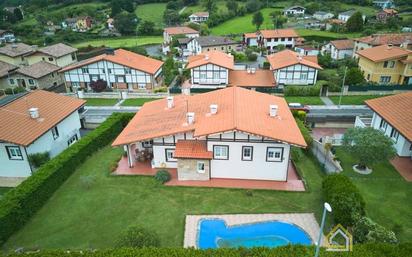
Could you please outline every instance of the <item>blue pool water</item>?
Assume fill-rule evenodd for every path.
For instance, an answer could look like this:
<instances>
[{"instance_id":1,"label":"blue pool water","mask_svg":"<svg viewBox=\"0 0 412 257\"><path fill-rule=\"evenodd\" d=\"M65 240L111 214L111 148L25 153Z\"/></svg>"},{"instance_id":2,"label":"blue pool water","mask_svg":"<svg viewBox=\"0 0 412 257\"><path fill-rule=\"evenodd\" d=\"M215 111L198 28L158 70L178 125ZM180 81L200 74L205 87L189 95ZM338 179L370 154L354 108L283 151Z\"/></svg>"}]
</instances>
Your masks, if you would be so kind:
<instances>
[{"instance_id":1,"label":"blue pool water","mask_svg":"<svg viewBox=\"0 0 412 257\"><path fill-rule=\"evenodd\" d=\"M248 224L228 227L223 220L217 219L205 219L200 221L198 239L198 245L199 249L229 247L244 247L248 248L261 246L268 247L276 247L291 244L296 244L309 245L312 243L310 237L299 227L291 224L277 221L272 221Z\"/></svg>"}]
</instances>

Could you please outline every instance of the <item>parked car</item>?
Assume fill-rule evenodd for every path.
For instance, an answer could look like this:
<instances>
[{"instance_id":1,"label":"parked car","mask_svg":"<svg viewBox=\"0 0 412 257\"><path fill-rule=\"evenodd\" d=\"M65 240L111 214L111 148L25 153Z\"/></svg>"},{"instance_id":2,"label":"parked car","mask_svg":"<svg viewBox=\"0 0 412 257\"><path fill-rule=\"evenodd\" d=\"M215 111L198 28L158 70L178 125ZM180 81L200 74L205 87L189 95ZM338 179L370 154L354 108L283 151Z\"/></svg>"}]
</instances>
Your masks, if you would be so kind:
<instances>
[{"instance_id":1,"label":"parked car","mask_svg":"<svg viewBox=\"0 0 412 257\"><path fill-rule=\"evenodd\" d=\"M289 103L288 105L292 112L294 110L299 111L303 111L307 113L309 113L310 109L307 105L304 105L300 103Z\"/></svg>"}]
</instances>

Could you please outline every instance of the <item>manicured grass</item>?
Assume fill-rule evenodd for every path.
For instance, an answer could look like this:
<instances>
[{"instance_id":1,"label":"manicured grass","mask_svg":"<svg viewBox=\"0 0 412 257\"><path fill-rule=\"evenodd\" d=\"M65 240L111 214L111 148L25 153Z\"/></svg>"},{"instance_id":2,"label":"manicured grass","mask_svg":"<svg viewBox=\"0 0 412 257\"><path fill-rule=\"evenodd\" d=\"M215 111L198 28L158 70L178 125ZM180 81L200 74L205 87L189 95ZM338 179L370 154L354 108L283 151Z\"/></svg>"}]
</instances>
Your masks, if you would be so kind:
<instances>
[{"instance_id":1,"label":"manicured grass","mask_svg":"<svg viewBox=\"0 0 412 257\"><path fill-rule=\"evenodd\" d=\"M286 96L285 98L288 103L300 103L306 105L324 105L324 104L320 98L321 97L311 96Z\"/></svg>"},{"instance_id":2,"label":"manicured grass","mask_svg":"<svg viewBox=\"0 0 412 257\"><path fill-rule=\"evenodd\" d=\"M120 105L123 106L142 106L144 103L149 102L151 101L161 99L159 98L138 98L134 99L127 99Z\"/></svg>"},{"instance_id":3,"label":"manicured grass","mask_svg":"<svg viewBox=\"0 0 412 257\"><path fill-rule=\"evenodd\" d=\"M135 12L138 18L144 21L149 21L154 22L157 27L160 28L163 26L163 14L166 8L166 3L149 3L151 4L147 4L139 5L137 6Z\"/></svg>"},{"instance_id":4,"label":"manicured grass","mask_svg":"<svg viewBox=\"0 0 412 257\"><path fill-rule=\"evenodd\" d=\"M26 225L8 240L4 246L7 250L19 247L30 248L91 249L112 247L121 232L130 226L137 225L143 226L160 234L161 246L178 247L183 247L184 225L185 215L192 214L254 213L314 212L319 221L322 203L320 193L322 177L318 164L303 154L297 165L309 185L309 192L285 192L261 190L251 190L253 196L248 196L246 190L232 189L173 187L164 186L155 181L154 177L134 176L109 176L110 165L119 158L123 151L121 148L112 148L108 146L92 156L78 168L75 172L56 192L53 196L34 216ZM87 188L86 178L93 178L93 183Z\"/></svg>"},{"instance_id":5,"label":"manicured grass","mask_svg":"<svg viewBox=\"0 0 412 257\"><path fill-rule=\"evenodd\" d=\"M87 101L86 104L88 106L111 106L115 105L118 101L118 99L114 99L96 98L87 98L83 100L85 100Z\"/></svg>"},{"instance_id":6,"label":"manicured grass","mask_svg":"<svg viewBox=\"0 0 412 257\"><path fill-rule=\"evenodd\" d=\"M405 181L388 161L374 166L373 171L370 175L361 175L352 171L352 166L356 164L354 159L340 148L337 151L337 155L341 160L345 175L349 176L361 192L366 202L366 207L367 215L375 221L391 230L396 223L402 226L402 232L396 236L403 242L409 241L412 237L412 205L410 199L412 192L412 183Z\"/></svg>"},{"instance_id":7,"label":"manicured grass","mask_svg":"<svg viewBox=\"0 0 412 257\"><path fill-rule=\"evenodd\" d=\"M366 100L377 98L383 96L377 95L360 95L356 96L343 96L341 100L341 104L344 105L362 105L366 104L363 102ZM329 98L334 102L332 103L338 104L339 102L339 96L329 96Z\"/></svg>"},{"instance_id":8,"label":"manicured grass","mask_svg":"<svg viewBox=\"0 0 412 257\"><path fill-rule=\"evenodd\" d=\"M99 39L86 41L75 43L73 46L77 48L86 47L90 45L96 47L105 46L114 48L129 47L146 45L155 44L160 44L163 42L163 38L160 36L133 36L129 37L123 37L115 38Z\"/></svg>"}]
</instances>

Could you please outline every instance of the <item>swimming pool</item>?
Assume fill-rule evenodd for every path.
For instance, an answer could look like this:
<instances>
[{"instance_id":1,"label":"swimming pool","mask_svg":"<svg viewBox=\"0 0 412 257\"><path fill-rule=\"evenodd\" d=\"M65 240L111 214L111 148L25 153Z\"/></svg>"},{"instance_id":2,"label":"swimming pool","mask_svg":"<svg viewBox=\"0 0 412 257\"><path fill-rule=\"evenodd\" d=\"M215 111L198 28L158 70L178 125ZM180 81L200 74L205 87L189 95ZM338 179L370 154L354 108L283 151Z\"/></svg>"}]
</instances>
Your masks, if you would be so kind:
<instances>
[{"instance_id":1,"label":"swimming pool","mask_svg":"<svg viewBox=\"0 0 412 257\"><path fill-rule=\"evenodd\" d=\"M232 226L228 227L224 221L220 219L202 219L199 224L198 237L198 248L203 249L210 248L233 247L244 247L248 248L261 246L268 247L276 247L291 244L311 245L312 241L306 232L297 226L292 224L278 221L270 221Z\"/></svg>"}]
</instances>

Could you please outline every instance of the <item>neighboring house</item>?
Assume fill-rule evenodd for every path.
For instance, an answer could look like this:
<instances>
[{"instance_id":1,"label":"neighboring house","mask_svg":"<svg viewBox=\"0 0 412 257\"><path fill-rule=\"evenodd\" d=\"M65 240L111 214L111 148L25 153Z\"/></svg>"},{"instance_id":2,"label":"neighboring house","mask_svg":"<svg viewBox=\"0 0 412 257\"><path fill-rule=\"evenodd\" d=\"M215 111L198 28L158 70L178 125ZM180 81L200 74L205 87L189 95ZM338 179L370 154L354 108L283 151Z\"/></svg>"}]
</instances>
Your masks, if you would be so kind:
<instances>
[{"instance_id":1,"label":"neighboring house","mask_svg":"<svg viewBox=\"0 0 412 257\"><path fill-rule=\"evenodd\" d=\"M217 36L200 36L202 37L197 37L191 38L191 39L187 44L187 49L194 55L211 51L219 51L227 53L233 51L231 50L235 50L238 43L234 41L227 37Z\"/></svg>"},{"instance_id":2,"label":"neighboring house","mask_svg":"<svg viewBox=\"0 0 412 257\"><path fill-rule=\"evenodd\" d=\"M277 84L286 85L312 85L316 84L318 71L323 68L318 64L317 60L317 56L303 56L293 51L287 49L271 55L267 56L267 59L270 64L270 70L274 73L274 77Z\"/></svg>"},{"instance_id":3,"label":"neighboring house","mask_svg":"<svg viewBox=\"0 0 412 257\"><path fill-rule=\"evenodd\" d=\"M383 9L378 12L377 11L376 18L377 20L382 22L386 22L387 20L388 19L392 17L396 17L398 16L398 12L394 9Z\"/></svg>"},{"instance_id":4,"label":"neighboring house","mask_svg":"<svg viewBox=\"0 0 412 257\"><path fill-rule=\"evenodd\" d=\"M283 10L283 15L291 16L298 15L304 15L305 11L305 8L301 6L294 6L287 8Z\"/></svg>"},{"instance_id":5,"label":"neighboring house","mask_svg":"<svg viewBox=\"0 0 412 257\"><path fill-rule=\"evenodd\" d=\"M13 65L5 62L0 61L0 89L4 89L8 87L9 87L9 82L10 76L14 71L18 69L18 66ZM0 93L3 93L2 90L0 90Z\"/></svg>"},{"instance_id":6,"label":"neighboring house","mask_svg":"<svg viewBox=\"0 0 412 257\"><path fill-rule=\"evenodd\" d=\"M229 81L229 71L234 69L234 58L232 55L228 54L218 51L209 51L211 52L204 53L197 55L193 56L189 56L188 61L186 68L190 70L191 76L191 88L219 88L226 87Z\"/></svg>"},{"instance_id":7,"label":"neighboring house","mask_svg":"<svg viewBox=\"0 0 412 257\"><path fill-rule=\"evenodd\" d=\"M18 6L4 7L3 10L10 13L14 14L15 9L19 9L21 13L23 18L24 18L24 13L23 9L21 5Z\"/></svg>"},{"instance_id":8,"label":"neighboring house","mask_svg":"<svg viewBox=\"0 0 412 257\"><path fill-rule=\"evenodd\" d=\"M348 10L350 11L346 11L338 14L338 19L346 23L351 16L357 12L356 10ZM362 18L364 22L366 18L366 16L362 14Z\"/></svg>"},{"instance_id":9,"label":"neighboring house","mask_svg":"<svg viewBox=\"0 0 412 257\"><path fill-rule=\"evenodd\" d=\"M79 129L81 128L80 115L79 113L86 101L41 90L34 91L16 96L11 96L7 99L3 100L0 106L0 119L2 122L0 133L0 177L9 177L24 178L29 176L35 172L35 168L30 164L29 157L31 154L48 152L50 157L54 157L73 144L80 139Z\"/></svg>"},{"instance_id":10,"label":"neighboring house","mask_svg":"<svg viewBox=\"0 0 412 257\"><path fill-rule=\"evenodd\" d=\"M229 70L229 81L228 86L235 86L242 87L254 90L258 88L274 88L276 85L273 72L269 70L257 70L252 68L245 70Z\"/></svg>"},{"instance_id":11,"label":"neighboring house","mask_svg":"<svg viewBox=\"0 0 412 257\"><path fill-rule=\"evenodd\" d=\"M326 30L330 30L334 27L338 27L339 28L344 26L345 24L345 22L341 20L337 19L331 19L326 22Z\"/></svg>"},{"instance_id":12,"label":"neighboring house","mask_svg":"<svg viewBox=\"0 0 412 257\"><path fill-rule=\"evenodd\" d=\"M366 49L357 52L359 59L358 65L364 76L367 81L375 82L381 84L408 84L412 85L412 51L399 47L388 45L383 45Z\"/></svg>"},{"instance_id":13,"label":"neighboring house","mask_svg":"<svg viewBox=\"0 0 412 257\"><path fill-rule=\"evenodd\" d=\"M334 14L329 12L319 11L318 11L313 14L313 16L314 18L320 21L322 21L330 19L334 17Z\"/></svg>"},{"instance_id":14,"label":"neighboring house","mask_svg":"<svg viewBox=\"0 0 412 257\"><path fill-rule=\"evenodd\" d=\"M207 12L196 12L192 14L189 17L190 22L196 23L200 23L205 22L207 21L209 17L209 13Z\"/></svg>"},{"instance_id":15,"label":"neighboring house","mask_svg":"<svg viewBox=\"0 0 412 257\"><path fill-rule=\"evenodd\" d=\"M102 79L108 83L108 88L135 91L140 91L147 92L163 85L163 81L162 70L163 62L158 60L141 55L122 49L118 49L114 51L112 50L104 54L93 57L65 67L61 71L64 75L66 86L68 91L75 91L80 88L90 89L90 82Z\"/></svg>"},{"instance_id":16,"label":"neighboring house","mask_svg":"<svg viewBox=\"0 0 412 257\"><path fill-rule=\"evenodd\" d=\"M14 33L12 31L8 30L1 30L0 28L0 44L7 43L11 43L15 42L16 39Z\"/></svg>"},{"instance_id":17,"label":"neighboring house","mask_svg":"<svg viewBox=\"0 0 412 257\"><path fill-rule=\"evenodd\" d=\"M355 127L371 127L382 132L393 140L397 155L403 157L412 157L412 102L412 92L406 92L408 93L403 93L369 100L365 101L366 105L374 111L370 125L363 123L359 116L356 118Z\"/></svg>"},{"instance_id":18,"label":"neighboring house","mask_svg":"<svg viewBox=\"0 0 412 257\"><path fill-rule=\"evenodd\" d=\"M244 33L243 36L243 44L249 47L258 46L258 37L257 33Z\"/></svg>"},{"instance_id":19,"label":"neighboring house","mask_svg":"<svg viewBox=\"0 0 412 257\"><path fill-rule=\"evenodd\" d=\"M259 45L266 48L269 52L274 52L277 48L277 46L282 45L288 48L292 48L295 46L296 40L299 37L295 30L291 29L277 29L275 30L261 30L257 32Z\"/></svg>"},{"instance_id":20,"label":"neighboring house","mask_svg":"<svg viewBox=\"0 0 412 257\"><path fill-rule=\"evenodd\" d=\"M32 46L22 43L12 43L14 44L9 44L0 48L0 61L3 61L8 63L11 64L19 66L21 65L25 65L29 64L26 57L32 53L36 50L36 47Z\"/></svg>"},{"instance_id":21,"label":"neighboring house","mask_svg":"<svg viewBox=\"0 0 412 257\"><path fill-rule=\"evenodd\" d=\"M42 61L50 63L60 67L64 67L77 62L77 49L62 43L58 43L56 44L40 48L26 57L29 65Z\"/></svg>"},{"instance_id":22,"label":"neighboring house","mask_svg":"<svg viewBox=\"0 0 412 257\"><path fill-rule=\"evenodd\" d=\"M172 27L164 28L163 34L164 44L170 44L173 39L173 37L177 36L191 38L195 37L199 37L199 32L189 27L181 26L183 27Z\"/></svg>"},{"instance_id":23,"label":"neighboring house","mask_svg":"<svg viewBox=\"0 0 412 257\"><path fill-rule=\"evenodd\" d=\"M356 52L365 49L381 45L390 45L397 46L405 48L412 50L412 33L396 33L392 34L374 34L369 36L353 39L355 43L354 48L354 57L358 57L357 56Z\"/></svg>"},{"instance_id":24,"label":"neighboring house","mask_svg":"<svg viewBox=\"0 0 412 257\"><path fill-rule=\"evenodd\" d=\"M10 87L17 87L15 86L23 87L29 90L40 89L53 89L64 84L64 81L62 77L58 72L61 68L61 67L55 65L44 61L42 61L26 66L22 66L9 75L8 83Z\"/></svg>"},{"instance_id":25,"label":"neighboring house","mask_svg":"<svg viewBox=\"0 0 412 257\"><path fill-rule=\"evenodd\" d=\"M76 27L77 31L82 32L88 31L88 30L92 28L92 18L88 16L84 16L86 17L79 17L76 22Z\"/></svg>"},{"instance_id":26,"label":"neighboring house","mask_svg":"<svg viewBox=\"0 0 412 257\"><path fill-rule=\"evenodd\" d=\"M299 46L295 47L295 51L301 55L309 56L318 55L320 53L319 49L316 48L312 46L306 46L302 45L304 46Z\"/></svg>"},{"instance_id":27,"label":"neighboring house","mask_svg":"<svg viewBox=\"0 0 412 257\"><path fill-rule=\"evenodd\" d=\"M290 161L290 152L291 146L306 148L306 143L284 98L237 87L231 87L206 93L190 96L182 95L150 102L145 104L131 121L115 140L111 146L123 146L127 154L129 167L135 166L136 156L142 151L147 151L153 153L152 168L170 168L177 169L178 180L209 180L215 178L283 181L287 181L288 168Z\"/></svg>"},{"instance_id":28,"label":"neighboring house","mask_svg":"<svg viewBox=\"0 0 412 257\"><path fill-rule=\"evenodd\" d=\"M373 3L374 5L383 9L386 8L394 8L395 6L394 2L391 0L380 0L376 1L373 1Z\"/></svg>"},{"instance_id":29,"label":"neighboring house","mask_svg":"<svg viewBox=\"0 0 412 257\"><path fill-rule=\"evenodd\" d=\"M76 30L76 25L77 19L75 18L66 18L62 23L62 28L66 29L67 28L71 29L72 30Z\"/></svg>"},{"instance_id":30,"label":"neighboring house","mask_svg":"<svg viewBox=\"0 0 412 257\"><path fill-rule=\"evenodd\" d=\"M322 54L328 53L330 54L332 59L337 60L343 59L346 58L350 58L353 56L354 42L353 40L348 39L344 39L342 40L334 40L327 44L323 46L321 50Z\"/></svg>"},{"instance_id":31,"label":"neighboring house","mask_svg":"<svg viewBox=\"0 0 412 257\"><path fill-rule=\"evenodd\" d=\"M107 27L109 30L113 30L115 28L114 25L114 19L112 18L108 18L106 22L107 26Z\"/></svg>"}]
</instances>

